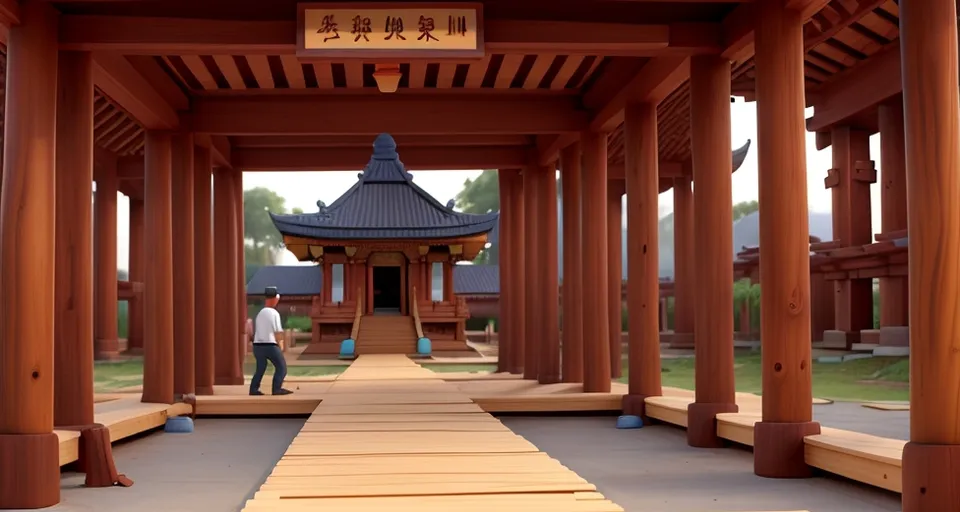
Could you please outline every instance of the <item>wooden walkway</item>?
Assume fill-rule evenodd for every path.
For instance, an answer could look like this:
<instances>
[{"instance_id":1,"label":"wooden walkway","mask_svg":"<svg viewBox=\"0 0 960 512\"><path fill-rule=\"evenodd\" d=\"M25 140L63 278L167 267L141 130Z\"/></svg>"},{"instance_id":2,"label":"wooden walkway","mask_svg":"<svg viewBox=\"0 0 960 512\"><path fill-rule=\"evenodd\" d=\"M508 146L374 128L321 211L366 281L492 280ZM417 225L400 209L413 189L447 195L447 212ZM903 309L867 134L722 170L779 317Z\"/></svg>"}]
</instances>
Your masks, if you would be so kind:
<instances>
[{"instance_id":1,"label":"wooden walkway","mask_svg":"<svg viewBox=\"0 0 960 512\"><path fill-rule=\"evenodd\" d=\"M479 512L521 510L528 512L611 512L624 510L599 494L594 486L504 426L449 383L404 356L360 356L333 384L258 492L242 510L249 512L322 510L326 512L357 511Z\"/></svg>"}]
</instances>

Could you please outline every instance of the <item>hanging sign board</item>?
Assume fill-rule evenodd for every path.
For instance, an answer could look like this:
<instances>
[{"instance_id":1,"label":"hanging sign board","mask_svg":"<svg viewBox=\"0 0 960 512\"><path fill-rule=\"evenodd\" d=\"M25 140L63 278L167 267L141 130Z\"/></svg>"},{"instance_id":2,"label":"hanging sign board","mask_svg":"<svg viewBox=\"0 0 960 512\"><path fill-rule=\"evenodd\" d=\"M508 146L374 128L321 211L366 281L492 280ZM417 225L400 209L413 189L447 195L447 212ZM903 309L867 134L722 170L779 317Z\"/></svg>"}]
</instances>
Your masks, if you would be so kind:
<instances>
[{"instance_id":1,"label":"hanging sign board","mask_svg":"<svg viewBox=\"0 0 960 512\"><path fill-rule=\"evenodd\" d=\"M396 58L481 58L484 53L482 19L482 4L468 3L426 3L422 4L362 3L304 3L298 5L297 55L301 57L324 58L362 58L373 59Z\"/></svg>"}]
</instances>

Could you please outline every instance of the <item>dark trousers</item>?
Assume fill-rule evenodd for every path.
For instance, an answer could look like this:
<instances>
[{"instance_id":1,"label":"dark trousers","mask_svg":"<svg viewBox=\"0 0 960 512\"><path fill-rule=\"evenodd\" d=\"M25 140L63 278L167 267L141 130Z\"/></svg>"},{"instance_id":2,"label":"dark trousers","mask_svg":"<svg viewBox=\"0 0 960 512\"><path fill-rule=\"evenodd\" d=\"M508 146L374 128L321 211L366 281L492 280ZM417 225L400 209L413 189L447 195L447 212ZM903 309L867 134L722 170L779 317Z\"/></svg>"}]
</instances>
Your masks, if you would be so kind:
<instances>
[{"instance_id":1,"label":"dark trousers","mask_svg":"<svg viewBox=\"0 0 960 512\"><path fill-rule=\"evenodd\" d=\"M274 393L278 392L281 388L287 372L286 363L282 351L278 345L270 343L255 343L252 350L256 360L256 369L251 381L250 388L250 392L259 391L260 385L267 366L267 361L273 364L275 369L273 377L272 390Z\"/></svg>"}]
</instances>

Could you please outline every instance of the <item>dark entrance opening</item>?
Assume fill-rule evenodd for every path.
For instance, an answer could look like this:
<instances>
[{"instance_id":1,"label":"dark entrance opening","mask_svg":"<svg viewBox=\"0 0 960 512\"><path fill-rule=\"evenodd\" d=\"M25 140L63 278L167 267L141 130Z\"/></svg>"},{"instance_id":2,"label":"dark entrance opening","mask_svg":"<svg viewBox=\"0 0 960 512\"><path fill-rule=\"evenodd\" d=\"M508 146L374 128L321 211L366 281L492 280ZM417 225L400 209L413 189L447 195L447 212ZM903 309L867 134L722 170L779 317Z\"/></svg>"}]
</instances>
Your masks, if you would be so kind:
<instances>
[{"instance_id":1,"label":"dark entrance opening","mask_svg":"<svg viewBox=\"0 0 960 512\"><path fill-rule=\"evenodd\" d=\"M401 308L401 267L397 266L375 266L373 270L374 302L374 308L375 312L390 312L399 313Z\"/></svg>"}]
</instances>

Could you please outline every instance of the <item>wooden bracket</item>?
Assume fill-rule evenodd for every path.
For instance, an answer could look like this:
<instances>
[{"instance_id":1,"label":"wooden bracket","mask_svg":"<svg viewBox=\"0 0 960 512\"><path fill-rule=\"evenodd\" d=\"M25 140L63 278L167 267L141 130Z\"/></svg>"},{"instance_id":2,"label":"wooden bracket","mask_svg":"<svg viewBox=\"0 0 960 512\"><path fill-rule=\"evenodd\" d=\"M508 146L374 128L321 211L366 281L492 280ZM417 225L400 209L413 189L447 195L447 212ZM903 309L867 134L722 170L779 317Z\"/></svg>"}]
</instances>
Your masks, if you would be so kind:
<instances>
[{"instance_id":1,"label":"wooden bracket","mask_svg":"<svg viewBox=\"0 0 960 512\"><path fill-rule=\"evenodd\" d=\"M824 180L824 185L826 189L829 189L837 187L840 185L840 169L834 168L827 171L827 176Z\"/></svg>"},{"instance_id":2,"label":"wooden bracket","mask_svg":"<svg viewBox=\"0 0 960 512\"><path fill-rule=\"evenodd\" d=\"M855 164L854 180L866 183L876 183L877 179L877 173L875 167L875 162L872 160L867 160L865 161L857 161Z\"/></svg>"}]
</instances>

